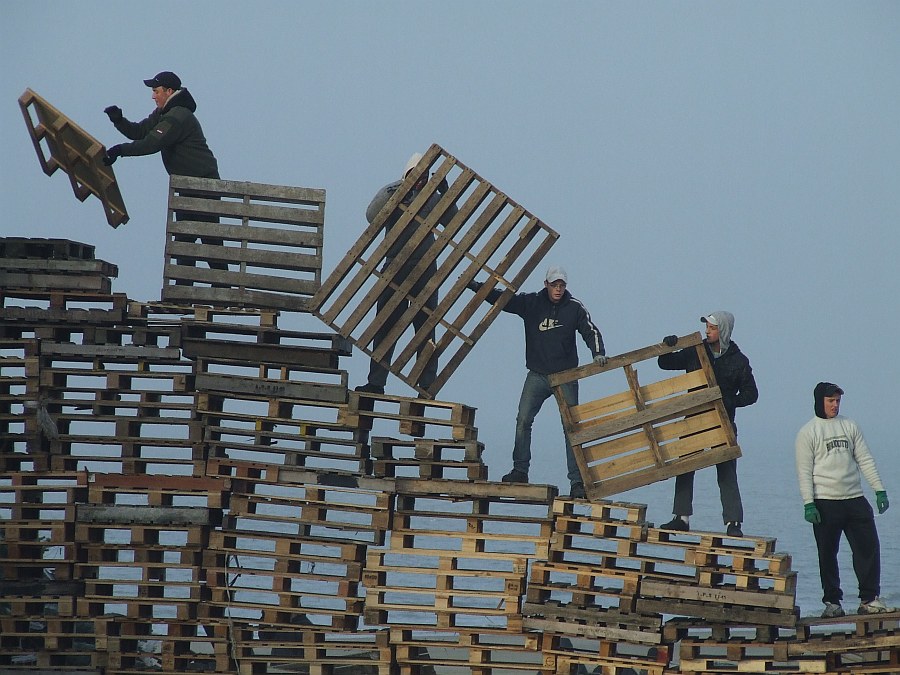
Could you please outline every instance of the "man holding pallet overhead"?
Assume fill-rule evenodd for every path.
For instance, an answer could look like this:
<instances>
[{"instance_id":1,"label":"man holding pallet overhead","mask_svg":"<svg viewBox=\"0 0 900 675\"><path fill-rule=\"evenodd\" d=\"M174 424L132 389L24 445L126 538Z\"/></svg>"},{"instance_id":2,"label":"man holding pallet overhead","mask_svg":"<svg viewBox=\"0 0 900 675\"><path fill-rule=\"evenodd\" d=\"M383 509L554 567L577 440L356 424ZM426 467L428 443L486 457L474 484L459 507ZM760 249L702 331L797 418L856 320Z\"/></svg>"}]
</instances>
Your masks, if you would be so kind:
<instances>
[{"instance_id":1,"label":"man holding pallet overhead","mask_svg":"<svg viewBox=\"0 0 900 675\"><path fill-rule=\"evenodd\" d=\"M400 180L396 180L381 188L373 198L366 210L367 222L371 224L401 185L406 176L417 166L423 155L415 152L407 162ZM429 233L412 253L405 260L393 278L395 284L402 284L415 269L426 254L437 242L433 233ZM371 360L367 383L356 387L356 391L384 395L389 369L374 359ZM409 307L409 300L404 300L398 304L390 316L377 331L373 339L373 349L377 350L388 334ZM399 237L386 254L382 270L386 270L414 235L412 229L408 229ZM438 365L435 355L428 362L418 379L417 384L424 389L429 389L436 378ZM439 196L447 191L448 185L445 178L438 186L437 190L419 210L418 215L424 219L428 216L440 200ZM432 261L425 272L412 286L410 293L417 296L437 273L437 263ZM424 171L420 179L403 200L403 204L408 205L415 199L429 179L429 171ZM393 298L394 290L388 286L379 296L376 305L376 314L381 314ZM441 216L439 222L445 226L458 212L457 205L451 204ZM385 222L385 233L397 224L403 212L397 208ZM413 327L417 332L428 319L428 313L419 311L413 319ZM438 307L438 296L436 292L426 300L425 306L431 313ZM393 345L385 353L385 360L390 361L393 354ZM434 343L435 335L433 328L429 339Z\"/></svg>"},{"instance_id":2,"label":"man holding pallet overhead","mask_svg":"<svg viewBox=\"0 0 900 675\"><path fill-rule=\"evenodd\" d=\"M513 469L501 479L508 483L527 483L531 457L532 425L545 400L554 394L547 376L579 366L575 334L580 333L595 362L605 366L607 358L601 333L593 323L587 310L567 289L567 274L563 268L553 265L546 273L543 290L536 293L518 293L503 307L503 311L516 314L524 320L527 372L518 407L513 454ZM570 442L566 436L565 446L571 498L585 498L585 487ZM578 405L578 381L562 385L563 396L569 405ZM501 296L501 291L495 288L488 293L485 300L493 305ZM484 283L472 280L467 287L477 293Z\"/></svg>"},{"instance_id":3,"label":"man holding pallet overhead","mask_svg":"<svg viewBox=\"0 0 900 675\"><path fill-rule=\"evenodd\" d=\"M828 618L844 616L837 555L842 534L846 537L851 547L854 570L857 576L860 602L858 614L875 614L897 611L880 600L880 546L872 509L862 490L860 473L874 490L879 514L886 513L889 501L872 456L861 431L854 421L839 414L843 390L836 384L821 381L814 389L814 417L799 430L795 443L795 455L800 491L804 504L804 518L812 524L818 551L820 576L823 589L824 617Z\"/></svg>"},{"instance_id":4,"label":"man holding pallet overhead","mask_svg":"<svg viewBox=\"0 0 900 675\"><path fill-rule=\"evenodd\" d=\"M751 405L758 400L758 390L748 359L731 339L735 316L726 311L716 311L699 319L706 325L706 336L703 343L712 364L716 382L721 391L722 401L736 433L735 414L737 408ZM731 459L716 465L718 482L727 536L742 537L743 510L737 475L737 459ZM660 528L685 531L689 529L689 518L692 513L694 471L676 475L673 509L674 518ZM665 370L684 370L688 372L698 370L701 366L696 349L690 348L658 356L658 366ZM671 347L677 343L678 337L670 334L663 339L664 344Z\"/></svg>"}]
</instances>

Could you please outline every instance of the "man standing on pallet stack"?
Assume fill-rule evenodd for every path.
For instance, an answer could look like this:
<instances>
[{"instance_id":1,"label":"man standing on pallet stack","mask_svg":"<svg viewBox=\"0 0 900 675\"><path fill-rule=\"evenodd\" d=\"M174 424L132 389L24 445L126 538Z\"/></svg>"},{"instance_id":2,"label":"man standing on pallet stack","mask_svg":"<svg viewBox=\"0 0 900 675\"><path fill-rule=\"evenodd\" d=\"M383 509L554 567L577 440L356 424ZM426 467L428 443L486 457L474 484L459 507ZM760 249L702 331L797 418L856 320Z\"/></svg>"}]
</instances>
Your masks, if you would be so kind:
<instances>
[{"instance_id":1,"label":"man standing on pallet stack","mask_svg":"<svg viewBox=\"0 0 900 675\"><path fill-rule=\"evenodd\" d=\"M423 155L415 152L407 162L401 179L390 183L379 190L373 198L366 211L367 221L371 224L401 185L409 173L417 166ZM392 279L394 285L401 285L419 264L421 260L436 243L434 233L430 231L416 249L408 255ZM356 391L384 395L389 369L375 359L371 360L367 383L356 387ZM387 320L382 322L373 339L373 349L377 350L386 337L410 306L409 300L402 300ZM382 268L382 272L388 268L413 236L415 227L408 227L387 252ZM426 390L430 388L437 376L438 361L436 355L430 359L420 375L417 383L419 387ZM426 219L449 187L445 178L437 186L436 191L418 211L419 218ZM418 332L438 305L438 296L435 291L426 301L425 308L429 311L420 311L413 317L413 328ZM418 295L437 273L436 261L431 261L424 273L415 281L410 291L411 295ZM425 170L420 178L404 198L402 203L407 206L417 197L429 179L429 172ZM396 291L389 286L379 295L376 306L377 318L382 314ZM440 216L439 222L446 226L458 212L457 204L450 204ZM389 233L404 213L399 207L385 221L385 233ZM384 359L389 362L393 356L394 344L385 353ZM434 343L435 333L432 328L429 339Z\"/></svg>"},{"instance_id":2,"label":"man standing on pallet stack","mask_svg":"<svg viewBox=\"0 0 900 675\"><path fill-rule=\"evenodd\" d=\"M801 495L804 505L804 518L812 524L818 551L820 577L823 589L824 618L844 616L837 555L842 534L846 537L851 547L854 570L857 576L860 602L858 614L875 614L896 611L893 607L886 606L880 597L880 546L872 509L862 490L860 475L864 476L874 491L879 514L886 513L889 501L872 456L861 431L854 421L839 414L843 390L836 384L821 381L814 389L814 417L799 430L795 444L796 464Z\"/></svg>"},{"instance_id":3,"label":"man standing on pallet stack","mask_svg":"<svg viewBox=\"0 0 900 675\"><path fill-rule=\"evenodd\" d=\"M723 404L736 433L735 414L737 408L751 405L758 400L758 390L748 359L731 339L735 316L726 311L717 311L700 318L707 328L703 345L711 362L717 384L720 388ZM743 510L737 475L737 459L731 459L716 465L717 477L727 536L742 537ZM660 528L685 531L689 529L689 518L692 514L694 471L676 475L673 509L674 518ZM683 370L690 372L700 369L701 365L696 349L692 347L658 356L658 366L665 370ZM678 337L670 334L663 339L663 343L671 347L677 343Z\"/></svg>"},{"instance_id":4,"label":"man standing on pallet stack","mask_svg":"<svg viewBox=\"0 0 900 675\"><path fill-rule=\"evenodd\" d=\"M575 334L579 332L590 351L594 362L605 366L607 360L603 339L585 307L567 289L567 274L563 268L553 265L546 273L543 290L536 293L518 293L502 309L524 319L527 374L519 401L513 452L513 469L501 479L508 483L528 483L531 458L532 425L543 404L553 393L547 376L579 366ZM571 498L585 498L585 488L570 442L566 436L565 446ZM578 404L578 381L562 384L563 397L570 406ZM484 299L493 305L501 296L501 291L495 288ZM484 284L473 280L466 287L477 293Z\"/></svg>"},{"instance_id":5,"label":"man standing on pallet stack","mask_svg":"<svg viewBox=\"0 0 900 675\"><path fill-rule=\"evenodd\" d=\"M103 159L105 164L111 165L121 156L140 156L160 153L167 174L201 178L219 179L217 160L208 146L200 123L194 114L197 105L190 92L182 86L180 78L174 72L162 71L150 79L144 80L144 84L152 89L152 98L157 108L140 122L132 122L124 117L122 109L116 105L103 109L118 131L134 142L115 145L108 149ZM218 222L218 217L208 214L175 212L175 220L191 220L205 222ZM202 243L221 247L224 242L218 238L202 237ZM209 266L214 269L226 270L228 264L210 261ZM195 238L177 234L176 241L193 243ZM177 259L179 265L194 265L193 259Z\"/></svg>"}]
</instances>

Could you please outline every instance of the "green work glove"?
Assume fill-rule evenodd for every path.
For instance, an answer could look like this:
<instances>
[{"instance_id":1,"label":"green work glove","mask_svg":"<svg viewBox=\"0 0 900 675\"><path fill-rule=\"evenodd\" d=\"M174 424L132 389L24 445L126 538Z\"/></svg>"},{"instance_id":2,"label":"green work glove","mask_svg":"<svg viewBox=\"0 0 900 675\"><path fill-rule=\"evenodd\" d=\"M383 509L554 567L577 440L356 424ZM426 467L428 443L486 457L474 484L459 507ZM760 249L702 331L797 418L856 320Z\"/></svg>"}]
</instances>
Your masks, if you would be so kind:
<instances>
[{"instance_id":1,"label":"green work glove","mask_svg":"<svg viewBox=\"0 0 900 675\"><path fill-rule=\"evenodd\" d=\"M821 516L814 502L804 504L804 517L806 521L812 524L821 524Z\"/></svg>"},{"instance_id":2,"label":"green work glove","mask_svg":"<svg viewBox=\"0 0 900 675\"><path fill-rule=\"evenodd\" d=\"M876 503L879 514L883 514L888 510L889 506L889 502L888 497L886 491L878 491L875 493L876 499Z\"/></svg>"}]
</instances>

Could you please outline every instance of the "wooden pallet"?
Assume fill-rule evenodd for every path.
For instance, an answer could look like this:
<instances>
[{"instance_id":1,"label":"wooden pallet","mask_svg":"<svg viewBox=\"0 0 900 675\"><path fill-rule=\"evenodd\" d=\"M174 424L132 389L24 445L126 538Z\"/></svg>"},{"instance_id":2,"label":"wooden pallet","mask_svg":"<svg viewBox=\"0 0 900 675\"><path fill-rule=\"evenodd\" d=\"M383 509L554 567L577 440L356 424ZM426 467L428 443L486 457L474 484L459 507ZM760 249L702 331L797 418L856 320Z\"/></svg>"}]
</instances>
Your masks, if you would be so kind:
<instances>
[{"instance_id":1,"label":"wooden pallet","mask_svg":"<svg viewBox=\"0 0 900 675\"><path fill-rule=\"evenodd\" d=\"M32 325L47 323L89 324L98 325L121 323L124 319L127 302L126 294L55 290L43 291L0 287L0 321L26 322Z\"/></svg>"},{"instance_id":2,"label":"wooden pallet","mask_svg":"<svg viewBox=\"0 0 900 675\"><path fill-rule=\"evenodd\" d=\"M549 379L561 411L565 432L573 448L589 499L598 499L738 457L740 451L699 332L680 339L675 347L653 346L612 357L605 366L590 364L552 375ZM635 365L675 349L695 348L702 367L698 370L642 385ZM573 406L565 401L562 385L602 374L607 381L617 369L622 369L628 387L625 391Z\"/></svg>"},{"instance_id":3,"label":"wooden pallet","mask_svg":"<svg viewBox=\"0 0 900 675\"><path fill-rule=\"evenodd\" d=\"M340 334L351 340L357 347L428 398L434 398L513 294L518 291L558 238L558 234L437 145L432 145L310 301L310 310ZM491 277L487 285L507 290L498 304L488 307L483 301L487 291L475 296L466 290L466 284L483 270ZM418 265L404 278L397 276L402 264L431 233L436 239ZM418 378L431 358L439 358L437 379L428 389L417 386ZM451 185L427 217L419 213L444 179ZM415 199L406 206L403 201L420 178L431 171L433 175ZM429 314L423 327L406 340L404 336L420 310ZM411 236L391 264L385 265L388 253L408 232ZM384 311L376 313L377 298L386 291L394 292ZM401 217L379 244L384 225L399 209ZM389 323L391 314L407 299L410 306L394 324ZM444 226L440 221L451 204L458 206L458 214ZM372 345L375 333L387 327L387 337L377 349ZM435 292L440 298L436 309L430 313L425 304ZM391 360L385 357L389 345L397 345ZM420 293L411 292L420 279L425 285ZM437 264L437 274L428 272L431 264Z\"/></svg>"},{"instance_id":4,"label":"wooden pallet","mask_svg":"<svg viewBox=\"0 0 900 675\"><path fill-rule=\"evenodd\" d=\"M419 672L427 668L440 669L454 669L474 675L489 675L493 672L524 672L550 675L555 672L555 662L546 660L540 648L539 637L531 633L502 635L491 633L437 631L397 628L391 628L390 641L394 649L395 659L402 672Z\"/></svg>"},{"instance_id":5,"label":"wooden pallet","mask_svg":"<svg viewBox=\"0 0 900 675\"><path fill-rule=\"evenodd\" d=\"M180 323L181 333L181 347L186 358L222 361L234 365L252 363L263 363L326 369L335 369L339 367L339 357L351 355L352 345L344 338L335 334L304 331L290 331L267 325L227 324L220 321L202 321L183 318Z\"/></svg>"},{"instance_id":6,"label":"wooden pallet","mask_svg":"<svg viewBox=\"0 0 900 675\"><path fill-rule=\"evenodd\" d=\"M425 439L403 440L385 437L375 437L371 439L370 453L372 460L372 472L375 476L384 477L417 476L421 478L437 478L452 479L456 477L467 480L487 480L488 469L481 459L483 444L475 440L463 441L455 441L451 439Z\"/></svg>"},{"instance_id":7,"label":"wooden pallet","mask_svg":"<svg viewBox=\"0 0 900 675\"><path fill-rule=\"evenodd\" d=\"M551 524L548 505L539 503L534 505L518 504L513 508L501 497L445 495L437 490L428 495L409 494L401 489L397 492L390 534L390 549L395 550L424 549L444 549L461 553L492 553L538 559L546 557ZM455 481L439 481L446 484Z\"/></svg>"},{"instance_id":8,"label":"wooden pallet","mask_svg":"<svg viewBox=\"0 0 900 675\"><path fill-rule=\"evenodd\" d=\"M225 307L245 307L306 312L309 299L319 288L321 280L325 190L171 175L170 180L162 301L188 304L209 304ZM192 259L227 265L227 269L211 269L187 264ZM200 237L219 239L224 245L181 241ZM175 220L176 212L187 214L187 218Z\"/></svg>"},{"instance_id":9,"label":"wooden pallet","mask_svg":"<svg viewBox=\"0 0 900 675\"><path fill-rule=\"evenodd\" d=\"M261 626L257 628L236 627L234 644L241 675L264 675L310 669L310 673L328 675L352 672L389 672L393 654L387 631L323 632L312 626L300 626L287 629L279 627Z\"/></svg>"},{"instance_id":10,"label":"wooden pallet","mask_svg":"<svg viewBox=\"0 0 900 675\"><path fill-rule=\"evenodd\" d=\"M368 472L368 454L367 433L339 422L341 407L335 404L297 399L269 398L255 395L214 393L198 393L197 412L202 431L201 441L207 450L208 461L260 469L267 466L273 469L280 466L325 471L344 471L359 475Z\"/></svg>"},{"instance_id":11,"label":"wooden pallet","mask_svg":"<svg viewBox=\"0 0 900 675\"><path fill-rule=\"evenodd\" d=\"M50 291L75 291L99 293L111 293L112 279L118 276L118 267L101 260L38 260L26 258L0 258L0 287Z\"/></svg>"},{"instance_id":12,"label":"wooden pallet","mask_svg":"<svg viewBox=\"0 0 900 675\"><path fill-rule=\"evenodd\" d=\"M660 628L662 624L662 617L657 614L639 614L631 612L622 612L616 609L585 608L553 600L537 602L525 602L523 606L524 626L526 630L542 633L553 633L571 636L602 639L640 644L656 645L662 642Z\"/></svg>"},{"instance_id":13,"label":"wooden pallet","mask_svg":"<svg viewBox=\"0 0 900 675\"><path fill-rule=\"evenodd\" d=\"M0 259L15 260L31 259L45 263L56 261L93 261L95 257L95 246L67 239L53 238L19 237L0 237Z\"/></svg>"},{"instance_id":14,"label":"wooden pallet","mask_svg":"<svg viewBox=\"0 0 900 675\"><path fill-rule=\"evenodd\" d=\"M83 202L92 194L102 202L108 224L114 228L128 221L128 215L115 176L112 166L106 166L102 160L106 150L103 145L48 102L30 89L26 89L18 100L33 144L43 171L48 177L60 168L67 174L76 197ZM45 146L49 154L44 154Z\"/></svg>"},{"instance_id":15,"label":"wooden pallet","mask_svg":"<svg viewBox=\"0 0 900 675\"><path fill-rule=\"evenodd\" d=\"M364 430L371 430L376 420L398 422L398 433L419 437L425 437L428 427L435 426L450 429L452 438L457 441L477 439L477 429L474 425L476 409L460 403L445 402L387 395L379 395L354 391L349 391L347 406L341 410L339 421L347 426Z\"/></svg>"}]
</instances>

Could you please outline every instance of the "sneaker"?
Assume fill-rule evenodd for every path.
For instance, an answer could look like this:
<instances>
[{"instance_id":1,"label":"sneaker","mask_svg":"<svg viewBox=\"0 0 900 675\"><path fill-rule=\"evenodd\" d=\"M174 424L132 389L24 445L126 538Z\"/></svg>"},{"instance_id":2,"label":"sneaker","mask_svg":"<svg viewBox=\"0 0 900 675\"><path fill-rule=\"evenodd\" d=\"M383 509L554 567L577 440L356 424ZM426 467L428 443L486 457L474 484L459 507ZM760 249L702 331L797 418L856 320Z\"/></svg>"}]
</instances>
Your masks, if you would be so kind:
<instances>
[{"instance_id":1,"label":"sneaker","mask_svg":"<svg viewBox=\"0 0 900 675\"><path fill-rule=\"evenodd\" d=\"M732 522L727 524L726 532L726 536L731 537L743 537L743 533L740 524L736 522Z\"/></svg>"},{"instance_id":2,"label":"sneaker","mask_svg":"<svg viewBox=\"0 0 900 675\"><path fill-rule=\"evenodd\" d=\"M832 618L841 617L845 615L845 613L841 605L838 603L825 602L825 609L821 616L824 618Z\"/></svg>"},{"instance_id":3,"label":"sneaker","mask_svg":"<svg viewBox=\"0 0 900 675\"><path fill-rule=\"evenodd\" d=\"M897 608L891 607L884 604L884 602L879 598L877 597L868 602L863 602L859 605L858 612L860 614L873 614L888 613L897 611Z\"/></svg>"},{"instance_id":4,"label":"sneaker","mask_svg":"<svg viewBox=\"0 0 900 675\"><path fill-rule=\"evenodd\" d=\"M366 383L368 384L357 386L355 389L356 392L363 393L367 393L383 395L385 392L384 386L375 385Z\"/></svg>"},{"instance_id":5,"label":"sneaker","mask_svg":"<svg viewBox=\"0 0 900 675\"><path fill-rule=\"evenodd\" d=\"M528 483L528 474L515 468L501 478L502 482L507 483Z\"/></svg>"},{"instance_id":6,"label":"sneaker","mask_svg":"<svg viewBox=\"0 0 900 675\"><path fill-rule=\"evenodd\" d=\"M586 497L584 485L582 482L575 482L571 484L570 493L570 497L574 499L585 499Z\"/></svg>"},{"instance_id":7,"label":"sneaker","mask_svg":"<svg viewBox=\"0 0 900 675\"><path fill-rule=\"evenodd\" d=\"M684 531L688 531L689 527L687 523L679 516L676 515L671 521L660 526L661 529Z\"/></svg>"}]
</instances>

